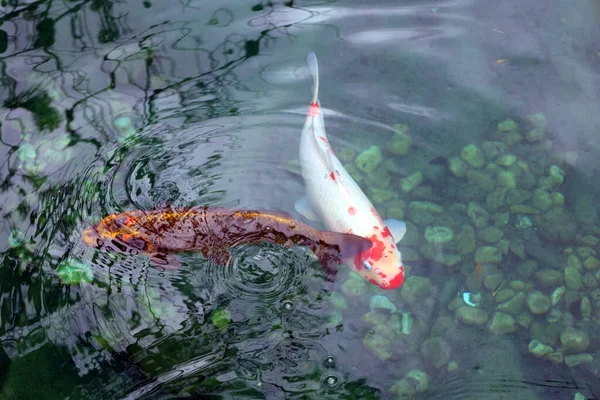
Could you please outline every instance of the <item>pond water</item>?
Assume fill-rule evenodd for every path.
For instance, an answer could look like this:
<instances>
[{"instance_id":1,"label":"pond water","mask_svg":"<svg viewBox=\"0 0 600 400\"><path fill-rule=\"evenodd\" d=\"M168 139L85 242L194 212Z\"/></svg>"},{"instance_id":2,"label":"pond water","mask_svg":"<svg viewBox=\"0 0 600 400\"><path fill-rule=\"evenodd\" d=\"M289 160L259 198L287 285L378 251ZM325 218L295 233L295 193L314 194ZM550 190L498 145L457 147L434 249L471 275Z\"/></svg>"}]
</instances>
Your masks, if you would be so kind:
<instances>
[{"instance_id":1,"label":"pond water","mask_svg":"<svg viewBox=\"0 0 600 400\"><path fill-rule=\"evenodd\" d=\"M270 399L592 399L600 397L600 227L596 173L600 165L600 4L597 0L557 2L541 1L347 1L102 1L3 0L0 5L1 142L0 147L0 399L173 399L177 398ZM340 267L332 287L309 250L268 244L235 246L229 266L215 265L198 253L178 254L180 269L159 268L142 255L127 255L86 247L81 232L108 214L166 206L214 206L284 211L309 224L293 207L305 191L297 166L300 135L311 96L312 82L305 58L311 50L319 57L321 102L332 148L384 218L405 219L409 231L400 243L407 279L400 289L385 291ZM374 164L371 172L354 160L360 154Z\"/></svg>"}]
</instances>

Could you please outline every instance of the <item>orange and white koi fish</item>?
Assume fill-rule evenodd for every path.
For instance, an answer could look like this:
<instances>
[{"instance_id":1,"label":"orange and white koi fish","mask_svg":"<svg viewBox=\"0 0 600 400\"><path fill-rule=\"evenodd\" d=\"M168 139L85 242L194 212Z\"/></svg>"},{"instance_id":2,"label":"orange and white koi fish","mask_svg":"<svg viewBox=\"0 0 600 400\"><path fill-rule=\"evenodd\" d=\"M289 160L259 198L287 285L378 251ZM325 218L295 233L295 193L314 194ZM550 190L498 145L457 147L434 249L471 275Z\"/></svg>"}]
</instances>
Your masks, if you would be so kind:
<instances>
[{"instance_id":1,"label":"orange and white koi fish","mask_svg":"<svg viewBox=\"0 0 600 400\"><path fill-rule=\"evenodd\" d=\"M318 98L319 81L317 60L315 54L311 52L308 56L307 61L314 80L313 96L303 130L300 143L300 163L307 194L304 198L297 201L295 207L298 212L311 220L322 221L328 230L354 234L369 239L373 246L350 259L345 260L346 264L370 282L384 289L396 289L404 283L404 269L402 264L401 255L396 246L406 232L405 222L394 220L388 220L384 222L367 197L342 165L334 153L327 139L323 116Z\"/></svg>"},{"instance_id":2,"label":"orange and white koi fish","mask_svg":"<svg viewBox=\"0 0 600 400\"><path fill-rule=\"evenodd\" d=\"M310 248L319 259L325 270L328 279L332 279L336 267L343 259L360 253L371 247L369 240L356 235L334 232L320 231L294 219L291 215L282 212L251 210L235 210L215 207L169 208L157 208L150 210L135 210L106 216L98 223L84 230L82 237L84 243L91 247L132 255L142 254L147 256L156 264L168 269L177 269L181 264L173 253L180 252L201 252L208 260L225 266L230 260L230 248L242 244L275 243L285 247L302 246Z\"/></svg>"}]
</instances>

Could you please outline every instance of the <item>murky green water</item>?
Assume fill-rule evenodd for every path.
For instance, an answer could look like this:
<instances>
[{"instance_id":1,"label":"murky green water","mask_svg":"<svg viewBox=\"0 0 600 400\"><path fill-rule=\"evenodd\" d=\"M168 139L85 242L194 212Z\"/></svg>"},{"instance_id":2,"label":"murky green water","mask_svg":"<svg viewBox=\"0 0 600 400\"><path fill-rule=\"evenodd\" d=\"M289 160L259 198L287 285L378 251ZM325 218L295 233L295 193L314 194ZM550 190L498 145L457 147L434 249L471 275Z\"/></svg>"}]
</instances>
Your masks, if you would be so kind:
<instances>
[{"instance_id":1,"label":"murky green water","mask_svg":"<svg viewBox=\"0 0 600 400\"><path fill-rule=\"evenodd\" d=\"M1 136L0 399L330 398L335 399L589 399L600 397L600 229L596 198L600 124L600 3L596 1L557 3L535 1L515 2L348 2L52 1L4 1L0 5ZM316 259L306 249L269 245L236 247L232 265L221 269L197 254L182 254L180 270L166 271L151 265L145 257L91 249L81 242L82 231L108 214L172 204L178 206L209 205L294 211L294 201L303 195L303 182L292 170L312 86L304 58L314 50L321 61L321 99L332 146L384 217L407 220L408 232L400 244L409 276L401 290L383 291L340 268L332 293ZM381 149L381 160L373 149L375 170L368 173L355 166L354 158L374 144Z\"/></svg>"}]
</instances>

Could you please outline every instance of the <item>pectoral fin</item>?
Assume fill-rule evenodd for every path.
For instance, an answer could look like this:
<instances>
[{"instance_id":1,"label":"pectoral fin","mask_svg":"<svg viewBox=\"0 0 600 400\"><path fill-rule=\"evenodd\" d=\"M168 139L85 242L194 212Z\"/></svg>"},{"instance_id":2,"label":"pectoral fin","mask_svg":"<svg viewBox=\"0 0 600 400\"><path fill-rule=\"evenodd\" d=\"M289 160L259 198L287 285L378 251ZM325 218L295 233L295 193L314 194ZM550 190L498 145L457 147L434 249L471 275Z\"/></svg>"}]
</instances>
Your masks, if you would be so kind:
<instances>
[{"instance_id":1,"label":"pectoral fin","mask_svg":"<svg viewBox=\"0 0 600 400\"><path fill-rule=\"evenodd\" d=\"M406 225L404 221L398 220L389 219L384 221L385 224L388 228L394 239L396 244L400 242L406 232Z\"/></svg>"},{"instance_id":2,"label":"pectoral fin","mask_svg":"<svg viewBox=\"0 0 600 400\"><path fill-rule=\"evenodd\" d=\"M149 255L151 261L158 266L171 271L179 270L181 268L181 264L177 256L173 254L164 252L156 252L158 253L153 253Z\"/></svg>"},{"instance_id":3,"label":"pectoral fin","mask_svg":"<svg viewBox=\"0 0 600 400\"><path fill-rule=\"evenodd\" d=\"M295 203L295 207L296 211L311 221L320 222L320 219L316 213L311 206L309 200L307 196L303 196L302 198L298 199Z\"/></svg>"}]
</instances>

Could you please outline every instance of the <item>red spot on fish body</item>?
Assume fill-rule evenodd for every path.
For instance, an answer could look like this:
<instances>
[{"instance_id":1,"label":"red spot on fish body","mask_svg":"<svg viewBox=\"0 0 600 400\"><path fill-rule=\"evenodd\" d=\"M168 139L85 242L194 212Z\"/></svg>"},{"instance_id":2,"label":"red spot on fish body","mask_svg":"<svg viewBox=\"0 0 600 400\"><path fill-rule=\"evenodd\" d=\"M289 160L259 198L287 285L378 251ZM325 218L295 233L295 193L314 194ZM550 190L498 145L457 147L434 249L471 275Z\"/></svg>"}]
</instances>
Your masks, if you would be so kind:
<instances>
[{"instance_id":1,"label":"red spot on fish body","mask_svg":"<svg viewBox=\"0 0 600 400\"><path fill-rule=\"evenodd\" d=\"M335 176L334 172L330 172L329 176L331 179L331 180L335 181Z\"/></svg>"},{"instance_id":2,"label":"red spot on fish body","mask_svg":"<svg viewBox=\"0 0 600 400\"><path fill-rule=\"evenodd\" d=\"M377 226L373 226L374 229L377 230L380 228Z\"/></svg>"},{"instance_id":3,"label":"red spot on fish body","mask_svg":"<svg viewBox=\"0 0 600 400\"><path fill-rule=\"evenodd\" d=\"M321 136L318 136L318 138L326 143L328 143L328 141L325 137Z\"/></svg>"},{"instance_id":4,"label":"red spot on fish body","mask_svg":"<svg viewBox=\"0 0 600 400\"><path fill-rule=\"evenodd\" d=\"M308 115L309 117L312 116L319 115L320 113L320 108L318 104L316 103L311 103L309 107Z\"/></svg>"},{"instance_id":5,"label":"red spot on fish body","mask_svg":"<svg viewBox=\"0 0 600 400\"><path fill-rule=\"evenodd\" d=\"M353 216L355 216L357 213L357 211L355 207L352 206L348 208L348 213Z\"/></svg>"},{"instance_id":6,"label":"red spot on fish body","mask_svg":"<svg viewBox=\"0 0 600 400\"><path fill-rule=\"evenodd\" d=\"M386 226L382 232L382 236L385 238L386 237L392 237L392 235L388 227Z\"/></svg>"},{"instance_id":7,"label":"red spot on fish body","mask_svg":"<svg viewBox=\"0 0 600 400\"><path fill-rule=\"evenodd\" d=\"M379 286L379 283L373 279L369 279L369 282L377 286Z\"/></svg>"}]
</instances>

